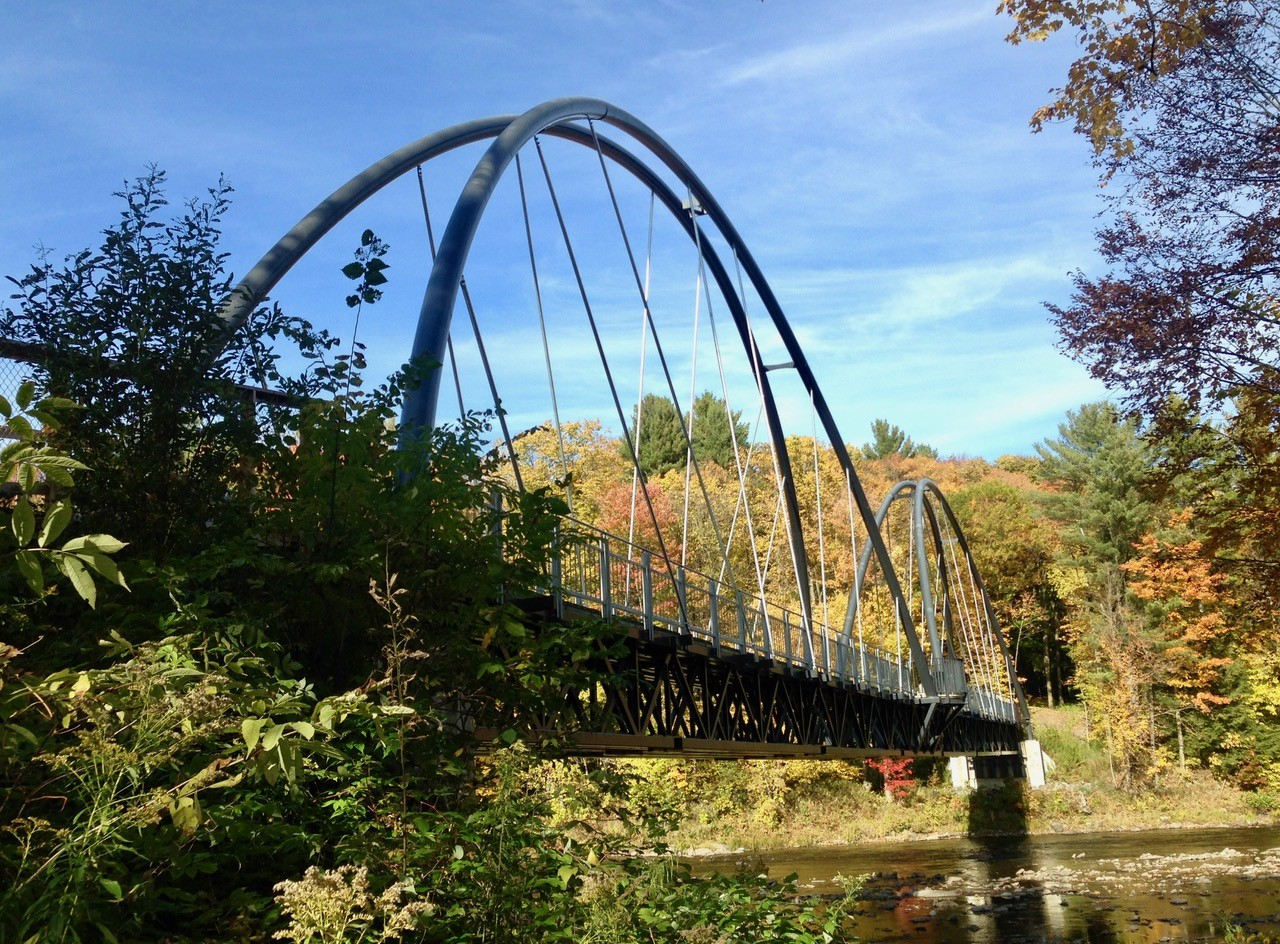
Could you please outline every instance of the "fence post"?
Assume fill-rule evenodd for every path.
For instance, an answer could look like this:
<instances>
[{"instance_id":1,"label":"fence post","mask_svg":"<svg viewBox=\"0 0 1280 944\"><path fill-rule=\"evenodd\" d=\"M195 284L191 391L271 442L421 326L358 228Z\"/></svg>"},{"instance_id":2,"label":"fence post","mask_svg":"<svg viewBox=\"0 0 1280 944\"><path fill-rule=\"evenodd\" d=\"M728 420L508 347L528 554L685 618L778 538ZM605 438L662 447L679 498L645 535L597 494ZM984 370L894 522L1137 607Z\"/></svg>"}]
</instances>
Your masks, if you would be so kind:
<instances>
[{"instance_id":1,"label":"fence post","mask_svg":"<svg viewBox=\"0 0 1280 944\"><path fill-rule=\"evenodd\" d=\"M790 664L792 660L791 626L789 616L789 611L783 610L784 637L784 650L786 663Z\"/></svg>"},{"instance_id":2,"label":"fence post","mask_svg":"<svg viewBox=\"0 0 1280 944\"><path fill-rule=\"evenodd\" d=\"M735 588L735 600L737 612L739 650L745 653L747 650L747 622L745 610L745 603L741 591Z\"/></svg>"},{"instance_id":3,"label":"fence post","mask_svg":"<svg viewBox=\"0 0 1280 944\"><path fill-rule=\"evenodd\" d=\"M603 618L608 619L612 617L611 589L610 584L610 557L607 538L602 538L600 542L599 556L600 568L600 588L602 612Z\"/></svg>"},{"instance_id":4,"label":"fence post","mask_svg":"<svg viewBox=\"0 0 1280 944\"><path fill-rule=\"evenodd\" d=\"M642 598L643 624L646 635L649 639L653 638L654 626L652 571L652 564L651 553L646 550L641 553L642 581Z\"/></svg>"}]
</instances>

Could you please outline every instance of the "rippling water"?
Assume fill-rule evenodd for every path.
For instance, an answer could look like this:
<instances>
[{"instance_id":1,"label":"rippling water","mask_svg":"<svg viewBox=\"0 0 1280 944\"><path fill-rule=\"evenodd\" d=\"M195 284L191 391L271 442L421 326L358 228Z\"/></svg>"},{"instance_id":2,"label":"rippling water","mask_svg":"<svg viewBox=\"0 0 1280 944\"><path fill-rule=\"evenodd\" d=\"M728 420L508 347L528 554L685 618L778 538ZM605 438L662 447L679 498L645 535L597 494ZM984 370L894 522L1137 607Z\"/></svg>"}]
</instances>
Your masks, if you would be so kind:
<instances>
[{"instance_id":1,"label":"rippling water","mask_svg":"<svg viewBox=\"0 0 1280 944\"><path fill-rule=\"evenodd\" d=\"M912 941L930 944L1034 944L1038 942L1144 942L1221 941L1225 920L1252 930L1280 936L1280 827L1251 828L962 839L781 851L763 857L772 876L796 872L803 888L816 893L837 892L834 876L869 875L858 910L857 931L862 941ZM698 870L732 868L733 856L704 860Z\"/></svg>"}]
</instances>

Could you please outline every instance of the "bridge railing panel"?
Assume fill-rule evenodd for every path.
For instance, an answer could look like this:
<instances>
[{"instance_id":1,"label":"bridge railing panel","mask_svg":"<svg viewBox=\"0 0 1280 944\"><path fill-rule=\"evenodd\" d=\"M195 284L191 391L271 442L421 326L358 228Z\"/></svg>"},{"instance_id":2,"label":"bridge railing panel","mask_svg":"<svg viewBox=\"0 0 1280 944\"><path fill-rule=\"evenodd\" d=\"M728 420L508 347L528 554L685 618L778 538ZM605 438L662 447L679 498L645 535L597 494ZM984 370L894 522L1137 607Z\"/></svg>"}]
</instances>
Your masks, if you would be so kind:
<instances>
[{"instance_id":1,"label":"bridge railing panel","mask_svg":"<svg viewBox=\"0 0 1280 944\"><path fill-rule=\"evenodd\" d=\"M712 644L717 651L742 652L819 677L850 683L878 693L912 694L916 686L912 666L877 648L857 645L851 638L816 622L807 623L800 614L743 589L662 559L643 547L585 524L567 520L548 580L548 589L559 603L566 600L599 612L606 618L628 618L642 624L646 631L663 630L696 637ZM983 714L1002 718L1012 710L995 696L985 692L976 699Z\"/></svg>"}]
</instances>

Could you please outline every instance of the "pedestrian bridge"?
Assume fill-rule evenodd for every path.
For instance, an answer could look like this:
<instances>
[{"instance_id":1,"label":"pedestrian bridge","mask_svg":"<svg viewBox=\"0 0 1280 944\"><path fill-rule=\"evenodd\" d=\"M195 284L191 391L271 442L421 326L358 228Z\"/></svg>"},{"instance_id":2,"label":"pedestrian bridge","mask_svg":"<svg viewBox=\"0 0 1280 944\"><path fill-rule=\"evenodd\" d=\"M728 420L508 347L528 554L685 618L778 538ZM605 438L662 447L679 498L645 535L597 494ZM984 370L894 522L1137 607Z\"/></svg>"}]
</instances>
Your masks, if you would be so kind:
<instances>
[{"instance_id":1,"label":"pedestrian bridge","mask_svg":"<svg viewBox=\"0 0 1280 944\"><path fill-rule=\"evenodd\" d=\"M614 621L627 638L623 651L598 655L609 682L565 695L577 723L564 736L582 754L683 754L725 757L932 755L1008 758L1015 769L1030 723L1016 671L966 539L940 488L927 478L900 482L874 509L796 332L746 243L701 178L655 131L614 104L579 98L551 101L523 113L465 122L412 142L362 172L316 206L249 272L223 308L229 331L238 329L300 258L345 217L397 181L422 218L421 251L432 259L410 355L427 379L406 401L401 425L407 433L485 408L500 427L496 449L518 487L553 489L570 507L546 582L523 605L564 621L586 616ZM478 152L472 170L452 189L433 168L466 147ZM663 466L649 455L660 425L677 445ZM431 188L444 189L449 215L437 243ZM839 329L853 372L861 356L855 324ZM584 435L584 417L603 417L612 434Z\"/></svg>"}]
</instances>

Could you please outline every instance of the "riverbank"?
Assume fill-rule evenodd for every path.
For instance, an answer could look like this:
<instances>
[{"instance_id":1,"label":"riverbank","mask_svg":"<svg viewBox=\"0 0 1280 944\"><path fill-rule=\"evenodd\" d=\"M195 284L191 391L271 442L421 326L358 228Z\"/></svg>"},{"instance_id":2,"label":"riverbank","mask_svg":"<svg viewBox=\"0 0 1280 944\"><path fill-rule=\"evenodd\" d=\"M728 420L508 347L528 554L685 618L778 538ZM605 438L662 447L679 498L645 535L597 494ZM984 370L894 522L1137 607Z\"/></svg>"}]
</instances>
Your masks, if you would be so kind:
<instances>
[{"instance_id":1,"label":"riverbank","mask_svg":"<svg viewBox=\"0 0 1280 944\"><path fill-rule=\"evenodd\" d=\"M924 841L978 835L1009 834L1039 835L1269 826L1276 821L1272 815L1258 813L1248 804L1248 797L1199 772L1136 795L1090 784L1053 783L1040 791L1002 790L959 795L947 784L924 784L902 799L892 800L858 782L811 791L796 791L780 803L775 817L766 821L746 810L741 816L723 816L704 804L697 804L680 816L665 841L683 855L734 850L768 851L791 847L845 845L886 841Z\"/></svg>"},{"instance_id":2,"label":"riverbank","mask_svg":"<svg viewBox=\"0 0 1280 944\"><path fill-rule=\"evenodd\" d=\"M1055 766L1049 783L1041 790L1023 790L1012 784L1001 790L958 793L950 786L944 762L917 761L911 785L890 798L860 764L834 761L734 762L656 760L623 762L641 779L632 799L637 809L662 815L670 825L664 841L684 856L740 850L759 852L807 846L852 845L890 840L905 842L990 834L1036 835L1264 826L1276 822L1274 797L1239 791L1203 770L1168 768L1153 785L1134 791L1122 790L1113 784L1104 747L1083 738L1081 715L1071 710L1035 711L1036 730Z\"/></svg>"}]
</instances>

